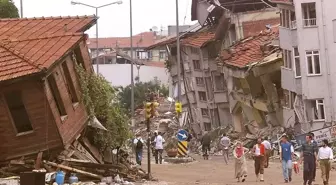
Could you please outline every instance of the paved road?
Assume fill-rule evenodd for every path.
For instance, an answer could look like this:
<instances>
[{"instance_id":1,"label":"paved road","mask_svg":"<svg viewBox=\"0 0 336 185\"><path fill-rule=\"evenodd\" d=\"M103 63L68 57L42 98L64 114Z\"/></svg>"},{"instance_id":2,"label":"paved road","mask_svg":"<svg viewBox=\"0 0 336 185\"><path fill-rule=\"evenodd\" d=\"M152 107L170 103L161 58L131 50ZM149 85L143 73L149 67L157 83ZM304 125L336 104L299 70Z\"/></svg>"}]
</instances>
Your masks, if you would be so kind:
<instances>
[{"instance_id":1,"label":"paved road","mask_svg":"<svg viewBox=\"0 0 336 185\"><path fill-rule=\"evenodd\" d=\"M152 173L154 177L159 179L160 183L144 183L151 185L192 185L196 184L203 185L227 185L242 184L255 185L259 184L270 185L279 185L284 184L282 174L280 162L275 161L270 163L270 168L265 170L265 182L256 182L256 178L253 171L253 161L248 161L248 169L249 175L245 183L238 183L234 177L234 166L231 160L229 165L225 165L222 156L213 156L209 161L205 161L196 157L198 161L193 163L185 164L164 164L160 165L152 164ZM293 181L289 184L296 185L302 185L302 173L298 174L294 174ZM320 177L320 171L318 168L316 182L312 184L321 185L323 184ZM333 170L331 181L328 183L336 185L336 172ZM146 164L144 164L142 168L146 168Z\"/></svg>"}]
</instances>

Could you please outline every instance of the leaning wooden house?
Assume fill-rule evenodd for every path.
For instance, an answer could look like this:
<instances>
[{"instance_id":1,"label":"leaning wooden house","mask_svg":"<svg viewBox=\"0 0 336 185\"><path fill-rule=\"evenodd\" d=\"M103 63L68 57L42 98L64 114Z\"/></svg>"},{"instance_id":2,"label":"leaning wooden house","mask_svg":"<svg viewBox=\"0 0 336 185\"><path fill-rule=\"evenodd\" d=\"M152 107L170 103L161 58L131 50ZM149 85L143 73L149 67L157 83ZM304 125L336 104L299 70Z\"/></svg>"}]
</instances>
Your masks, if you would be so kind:
<instances>
[{"instance_id":1,"label":"leaning wooden house","mask_svg":"<svg viewBox=\"0 0 336 185\"><path fill-rule=\"evenodd\" d=\"M75 70L75 63L81 64L88 72L92 72L92 67L86 43L87 36L83 33L97 22L95 16L84 16L82 17L61 17L39 18L11 19L0 19L0 141L0 161L6 161L24 156L30 156L45 151L49 154L60 151L72 144L80 135L87 123L88 119L88 114L82 102L80 102L80 91L79 80Z\"/></svg>"}]
</instances>

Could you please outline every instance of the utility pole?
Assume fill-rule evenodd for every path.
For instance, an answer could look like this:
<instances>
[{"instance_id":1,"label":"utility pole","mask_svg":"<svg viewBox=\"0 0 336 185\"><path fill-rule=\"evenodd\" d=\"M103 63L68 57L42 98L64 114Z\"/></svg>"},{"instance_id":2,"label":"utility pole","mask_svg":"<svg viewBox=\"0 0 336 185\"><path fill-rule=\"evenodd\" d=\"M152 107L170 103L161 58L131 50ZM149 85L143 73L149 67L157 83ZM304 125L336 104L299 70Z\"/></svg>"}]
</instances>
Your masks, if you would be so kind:
<instances>
[{"instance_id":1,"label":"utility pole","mask_svg":"<svg viewBox=\"0 0 336 185\"><path fill-rule=\"evenodd\" d=\"M23 0L20 0L20 13L22 19L23 17Z\"/></svg>"},{"instance_id":2,"label":"utility pole","mask_svg":"<svg viewBox=\"0 0 336 185\"><path fill-rule=\"evenodd\" d=\"M95 10L96 8L96 19L97 17L96 26L96 61L97 75L99 74L99 55L98 46L99 48L98 43L98 9L96 6Z\"/></svg>"},{"instance_id":3,"label":"utility pole","mask_svg":"<svg viewBox=\"0 0 336 185\"><path fill-rule=\"evenodd\" d=\"M132 31L133 33L132 18L132 0L130 0L130 44L131 60L132 60L131 63L131 117L132 127L133 129L135 125L134 120L134 79L133 58L133 36Z\"/></svg>"},{"instance_id":4,"label":"utility pole","mask_svg":"<svg viewBox=\"0 0 336 185\"><path fill-rule=\"evenodd\" d=\"M177 46L177 68L178 80L177 84L178 82L178 98L177 98L180 103L181 101L181 74L180 69L181 71L180 53L180 44L179 27L179 15L178 0L176 0L176 30L177 44L176 42Z\"/></svg>"}]
</instances>

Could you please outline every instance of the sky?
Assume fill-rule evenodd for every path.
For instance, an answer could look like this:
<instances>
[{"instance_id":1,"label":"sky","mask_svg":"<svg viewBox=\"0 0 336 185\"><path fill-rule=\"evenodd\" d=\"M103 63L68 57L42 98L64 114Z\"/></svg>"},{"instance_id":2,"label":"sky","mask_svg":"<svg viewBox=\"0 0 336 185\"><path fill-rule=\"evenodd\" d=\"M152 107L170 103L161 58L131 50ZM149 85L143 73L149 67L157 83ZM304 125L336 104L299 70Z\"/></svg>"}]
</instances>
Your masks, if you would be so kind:
<instances>
[{"instance_id":1,"label":"sky","mask_svg":"<svg viewBox=\"0 0 336 185\"><path fill-rule=\"evenodd\" d=\"M148 31L155 25L159 29L163 26L166 30L168 25L176 25L176 11L175 0L132 0L133 11L133 35L143 32ZM98 23L99 32L98 33L99 37L130 37L130 0L123 0L123 4L119 5L115 4L110 6L104 7L98 10L98 14L99 18ZM91 15L95 14L95 9L79 5L71 5L71 0L23 0L23 17L30 17L69 16L84 15ZM191 22L191 0L179 0L179 21L180 25L187 24L195 24L196 22ZM115 0L75 0L77 1L94 6L98 6L117 1ZM91 38L96 36L95 27L92 27L88 32ZM14 0L15 5L16 5L20 11L20 0Z\"/></svg>"}]
</instances>

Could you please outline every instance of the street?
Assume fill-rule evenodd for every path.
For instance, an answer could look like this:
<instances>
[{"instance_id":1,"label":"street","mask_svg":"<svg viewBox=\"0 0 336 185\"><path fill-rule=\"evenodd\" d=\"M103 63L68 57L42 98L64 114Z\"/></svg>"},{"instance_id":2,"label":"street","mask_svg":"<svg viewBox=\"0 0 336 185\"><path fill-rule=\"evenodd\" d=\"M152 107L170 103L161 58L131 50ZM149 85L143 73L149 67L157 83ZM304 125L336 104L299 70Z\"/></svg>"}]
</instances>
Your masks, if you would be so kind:
<instances>
[{"instance_id":1,"label":"street","mask_svg":"<svg viewBox=\"0 0 336 185\"><path fill-rule=\"evenodd\" d=\"M270 167L265 170L265 182L257 182L254 174L253 161L248 161L248 175L247 179L243 184L242 182L238 183L234 177L234 162L232 159L227 167L226 164L225 166L222 156L211 156L210 160L205 161L198 156L193 156L198 160L192 163L186 164L168 164L166 163L161 165L153 164L152 167L152 173L153 177L159 180L159 182L144 183L150 185L190 185L194 184L207 185L222 185L247 184L251 185L258 184L276 185L285 184L282 175L282 171L280 162L276 161L270 162ZM299 174L293 174L293 181L288 184L298 185L303 185L302 176L301 170ZM312 183L316 185L324 183L322 183L320 175L320 171L321 170L317 169L316 182ZM336 184L336 177L335 179L336 171L331 171L331 177L334 176L330 181L329 184ZM147 164L144 164L142 168L147 169Z\"/></svg>"}]
</instances>

